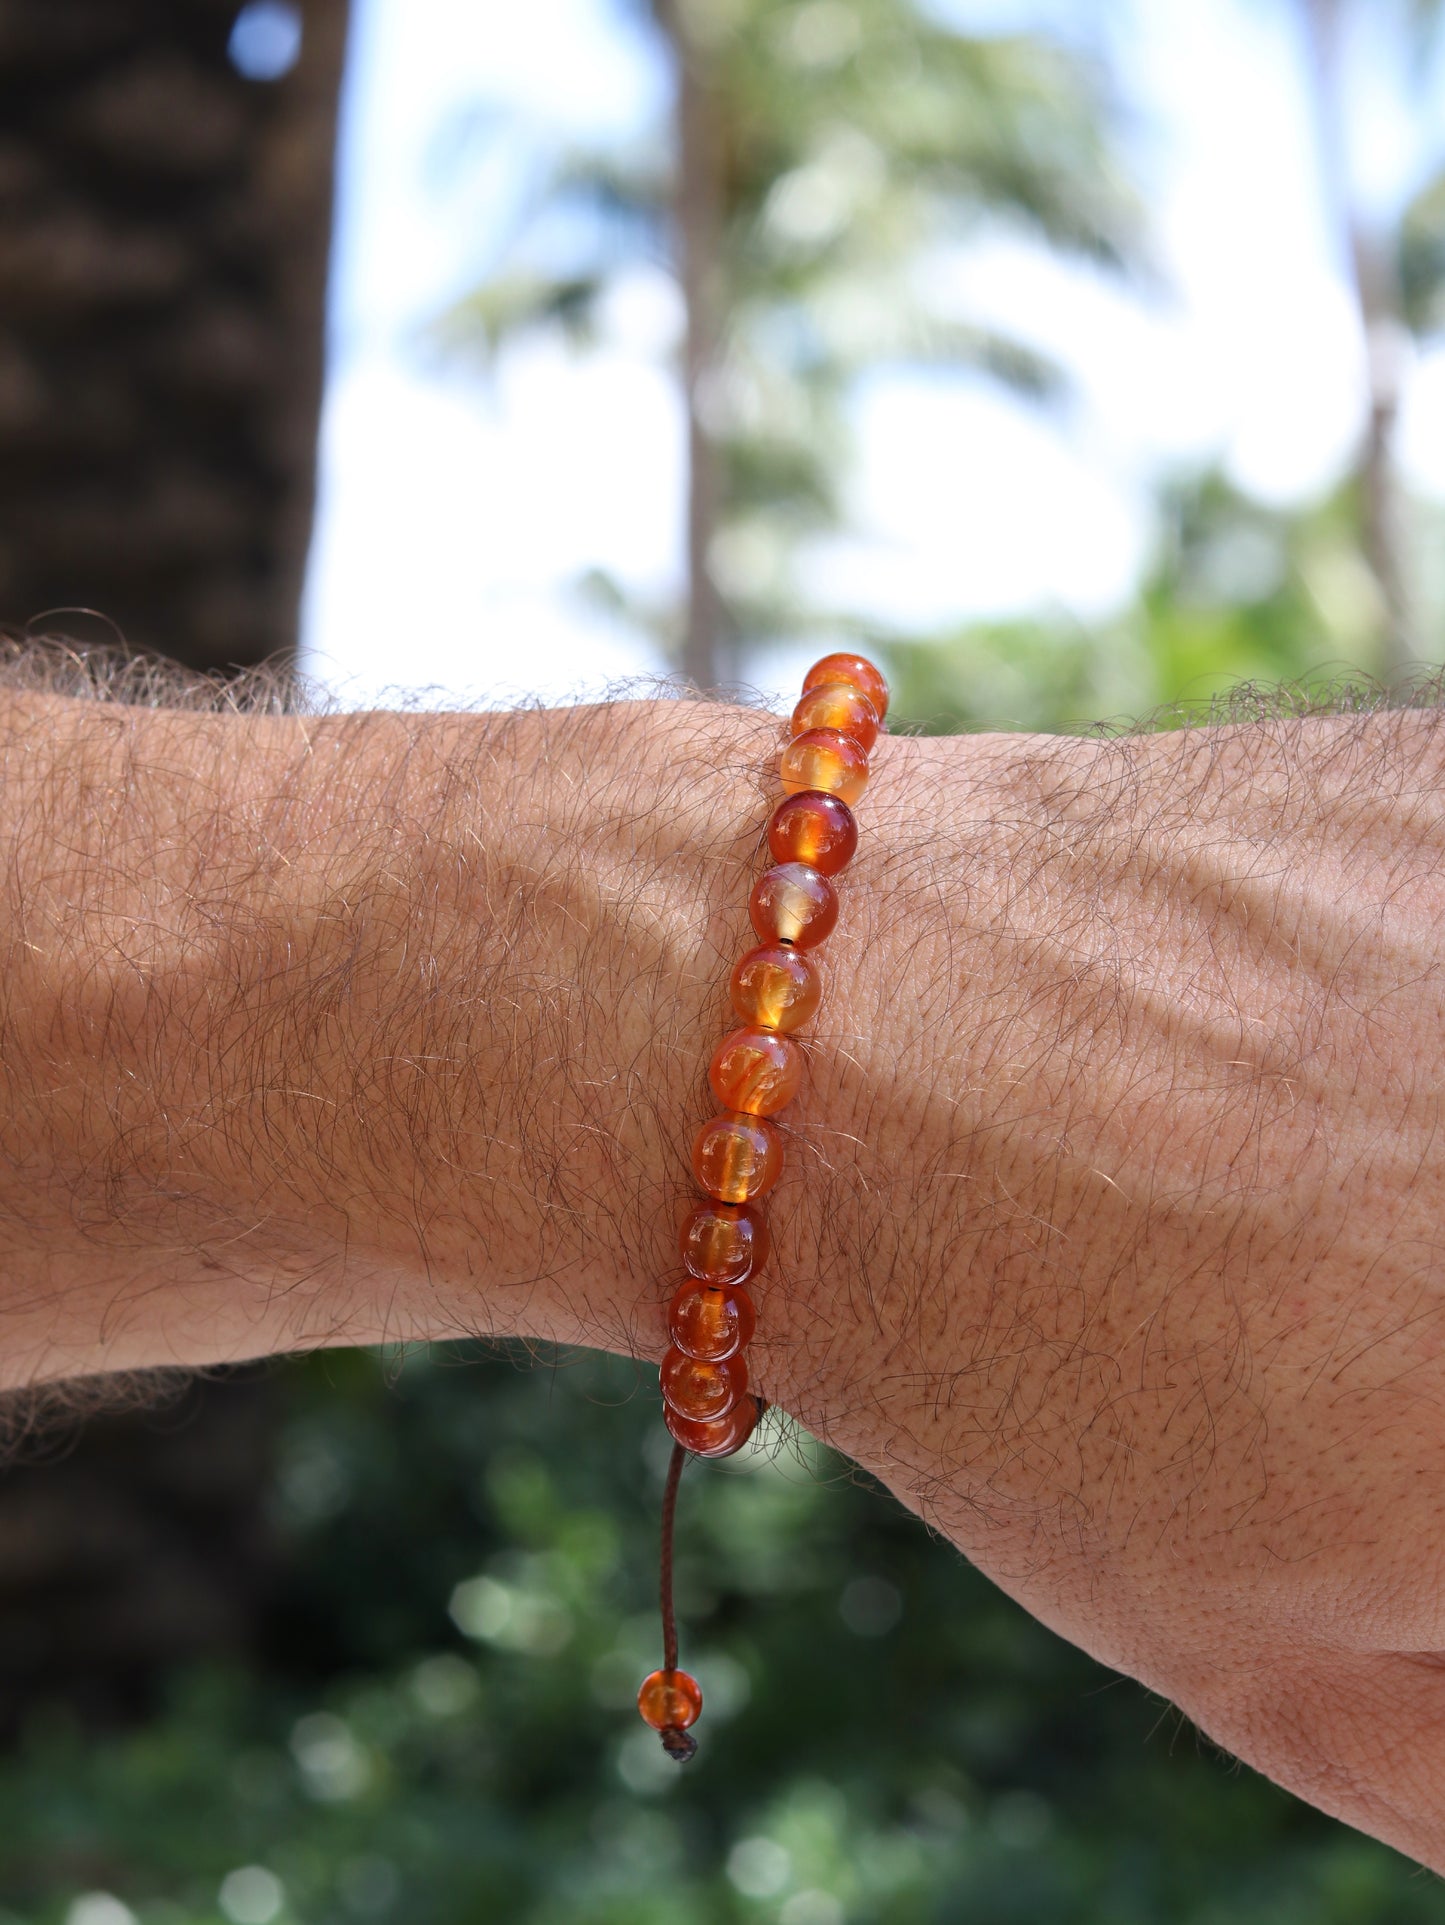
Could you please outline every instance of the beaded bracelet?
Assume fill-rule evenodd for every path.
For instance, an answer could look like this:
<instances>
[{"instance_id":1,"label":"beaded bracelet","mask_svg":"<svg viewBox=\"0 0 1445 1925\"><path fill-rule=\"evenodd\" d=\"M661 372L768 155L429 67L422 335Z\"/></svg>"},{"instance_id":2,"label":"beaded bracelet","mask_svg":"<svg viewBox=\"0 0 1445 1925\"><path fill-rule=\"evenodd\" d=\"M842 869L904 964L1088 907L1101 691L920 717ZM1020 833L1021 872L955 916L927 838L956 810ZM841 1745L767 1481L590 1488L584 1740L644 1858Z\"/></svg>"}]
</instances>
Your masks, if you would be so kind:
<instances>
[{"instance_id":1,"label":"beaded bracelet","mask_svg":"<svg viewBox=\"0 0 1445 1925\"><path fill-rule=\"evenodd\" d=\"M678 1484L687 1455L719 1458L738 1452L751 1436L764 1406L749 1388L744 1349L755 1328L755 1310L745 1284L764 1264L770 1239L756 1201L772 1188L782 1168L781 1137L768 1119L793 1099L801 1082L804 1055L791 1036L815 1014L822 988L807 953L830 935L839 907L831 881L852 858L858 837L852 809L869 780L868 757L888 708L888 686L877 668L859 655L829 654L808 671L779 764L785 797L768 821L767 840L774 863L751 889L749 914L760 943L740 960L731 977L731 1001L742 1024L717 1047L709 1067L709 1084L723 1111L702 1126L692 1146L692 1169L706 1198L692 1207L681 1228L680 1250L687 1276L668 1307L669 1345L659 1370L665 1421L674 1442L662 1503L661 1608L665 1660L639 1688L638 1711L678 1762L693 1757L697 1745L689 1730L701 1713L702 1695L695 1678L679 1669L672 1591L672 1542Z\"/></svg>"}]
</instances>

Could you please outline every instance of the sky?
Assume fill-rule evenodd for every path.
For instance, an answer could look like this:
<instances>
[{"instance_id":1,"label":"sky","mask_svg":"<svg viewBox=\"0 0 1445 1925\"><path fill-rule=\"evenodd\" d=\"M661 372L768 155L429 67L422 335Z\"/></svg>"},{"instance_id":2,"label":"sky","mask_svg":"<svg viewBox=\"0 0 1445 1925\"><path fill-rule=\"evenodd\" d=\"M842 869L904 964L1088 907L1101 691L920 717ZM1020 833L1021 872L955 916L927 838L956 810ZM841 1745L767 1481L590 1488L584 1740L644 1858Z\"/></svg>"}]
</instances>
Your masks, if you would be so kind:
<instances>
[{"instance_id":1,"label":"sky","mask_svg":"<svg viewBox=\"0 0 1445 1925\"><path fill-rule=\"evenodd\" d=\"M481 275L518 201L539 129L577 140L625 131L664 107L669 80L653 46L605 0L529 0L524 8L457 0L356 0L344 98L318 517L302 622L304 666L343 703L569 700L663 668L649 644L585 608L570 585L587 568L603 566L643 598L674 594L682 571L683 422L664 363L679 326L676 297L663 275L638 273L614 302L606 351L590 359L542 341L510 353L488 374L444 362L429 344L427 326ZM826 556L830 585L872 620L927 623L1055 610L1094 620L1127 605L1149 560L1155 479L1217 461L1235 482L1271 503L1303 502L1327 489L1347 465L1364 416L1364 348L1320 201L1312 124L1288 0L1117 0L1103 29L1126 115L1130 156L1149 193L1158 276L1153 292L1128 291L1001 236L982 243L950 271L971 310L1048 349L1072 371L1075 395L1063 412L1047 418L978 381L881 376L857 400L858 466L850 518L861 533ZM1358 192L1373 207L1393 206L1445 147L1445 94L1435 82L1417 98L1382 57L1391 37L1366 31L1350 45L1352 168ZM1410 373L1401 450L1413 486L1445 497L1445 354L1428 353ZM1052 18L1068 33L1105 13L1073 0L948 0L951 17L981 32ZM749 667L765 693L790 687L802 663L783 650Z\"/></svg>"}]
</instances>

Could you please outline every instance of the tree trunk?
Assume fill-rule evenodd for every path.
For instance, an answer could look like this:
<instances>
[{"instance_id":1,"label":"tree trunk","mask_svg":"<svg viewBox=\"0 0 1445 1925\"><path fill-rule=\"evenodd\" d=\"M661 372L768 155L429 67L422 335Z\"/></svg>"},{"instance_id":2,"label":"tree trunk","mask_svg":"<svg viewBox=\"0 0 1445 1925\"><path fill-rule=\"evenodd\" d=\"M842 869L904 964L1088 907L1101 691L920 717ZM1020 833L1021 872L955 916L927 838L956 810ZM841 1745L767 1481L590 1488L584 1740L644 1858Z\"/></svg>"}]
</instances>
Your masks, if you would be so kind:
<instances>
[{"instance_id":1,"label":"tree trunk","mask_svg":"<svg viewBox=\"0 0 1445 1925\"><path fill-rule=\"evenodd\" d=\"M271 82L243 77L227 55L239 0L4 0L0 24L0 621L23 627L52 610L95 609L101 625L59 614L36 625L92 638L122 632L129 641L201 667L245 664L293 647L312 505L337 100L346 24L346 0L303 0L301 54L292 68Z\"/></svg>"},{"instance_id":2,"label":"tree trunk","mask_svg":"<svg viewBox=\"0 0 1445 1925\"><path fill-rule=\"evenodd\" d=\"M1348 174L1345 107L1342 95L1342 0L1303 0L1303 21L1309 55L1323 197L1327 219L1345 258L1366 357L1369 415L1357 467L1361 548L1378 590L1380 606L1379 671L1386 685L1393 685L1411 669L1418 656L1395 443L1406 336L1398 282L1386 250L1371 239L1355 209Z\"/></svg>"},{"instance_id":3,"label":"tree trunk","mask_svg":"<svg viewBox=\"0 0 1445 1925\"><path fill-rule=\"evenodd\" d=\"M699 688L714 689L726 682L734 665L726 636L726 615L711 572L710 551L720 508L720 477L717 451L705 424L707 383L717 364L721 313L722 165L719 118L706 72L706 57L693 38L676 0L662 0L658 14L673 50L677 76L675 230L686 319L683 383L688 447L687 597L682 669Z\"/></svg>"},{"instance_id":4,"label":"tree trunk","mask_svg":"<svg viewBox=\"0 0 1445 1925\"><path fill-rule=\"evenodd\" d=\"M1396 448L1406 329L1399 317L1398 289L1383 263L1373 259L1362 234L1353 235L1354 280L1365 339L1369 380L1369 416L1359 468L1360 509L1364 552L1379 589L1384 615L1381 654L1383 679L1391 686L1403 678L1418 661L1419 647L1407 563L1407 538Z\"/></svg>"},{"instance_id":5,"label":"tree trunk","mask_svg":"<svg viewBox=\"0 0 1445 1925\"><path fill-rule=\"evenodd\" d=\"M243 78L227 57L238 0L0 0L0 620L92 640L124 636L194 667L243 666L292 647L310 524L321 375L335 121L346 25L345 0L305 0L300 60L272 83ZM280 1399L268 1373L242 1370L200 1382L162 1411L98 1417L69 1437L49 1427L41 1461L9 1464L0 1475L0 1741L43 1700L64 1698L94 1722L141 1715L177 1659L245 1649L258 1638L279 1555L267 1514L268 1465ZM0 1411L0 1457L36 1455L12 1430L25 1419L22 1399Z\"/></svg>"}]
</instances>

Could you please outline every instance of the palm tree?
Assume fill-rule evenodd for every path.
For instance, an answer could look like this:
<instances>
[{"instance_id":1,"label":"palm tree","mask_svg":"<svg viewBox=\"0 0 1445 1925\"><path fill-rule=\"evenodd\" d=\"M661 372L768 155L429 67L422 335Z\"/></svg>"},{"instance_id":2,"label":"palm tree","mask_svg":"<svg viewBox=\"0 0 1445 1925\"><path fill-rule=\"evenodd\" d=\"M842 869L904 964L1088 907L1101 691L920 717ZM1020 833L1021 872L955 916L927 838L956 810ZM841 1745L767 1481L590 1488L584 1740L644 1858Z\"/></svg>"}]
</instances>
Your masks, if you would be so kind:
<instances>
[{"instance_id":1,"label":"palm tree","mask_svg":"<svg viewBox=\"0 0 1445 1925\"><path fill-rule=\"evenodd\" d=\"M7 0L0 14L0 446L0 623L110 642L116 634L196 668L240 668L293 647L310 517L320 392L333 147L347 20L346 0L309 0L294 64L270 77L246 73L227 50L238 5L158 8L146 0L57 9L51 0ZM264 1480L280 1405L273 1382L245 1372L195 1387L178 1411L104 1416L60 1457L52 1438L45 1463L7 1463L39 1409L10 1395L0 1422L0 1744L44 1704L62 1701L101 1721L142 1710L176 1661L201 1651L232 1654L254 1642L276 1559Z\"/></svg>"},{"instance_id":2,"label":"palm tree","mask_svg":"<svg viewBox=\"0 0 1445 1925\"><path fill-rule=\"evenodd\" d=\"M1428 339L1445 325L1445 170L1425 182L1391 221L1368 215L1359 203L1350 174L1347 133L1348 64L1344 51L1349 29L1364 19L1362 0L1299 0L1318 137L1321 192L1327 218L1344 261L1366 352L1368 415L1355 468L1360 547L1373 577L1380 607L1378 658L1386 680L1394 680L1420 658L1421 640L1408 556L1396 452L1400 405L1410 342ZM1395 29L1401 78L1425 75L1442 13L1439 0L1410 0L1405 9L1369 9L1370 30Z\"/></svg>"},{"instance_id":3,"label":"palm tree","mask_svg":"<svg viewBox=\"0 0 1445 1925\"><path fill-rule=\"evenodd\" d=\"M246 664L293 646L311 516L337 99L347 23L346 0L309 0L293 64L269 77L245 73L227 39L243 10L234 5L159 10L142 0L58 11L48 0L10 0L0 20L0 122L5 127L0 213L0 621L22 625L52 609L92 608L135 643L204 667ZM50 625L80 630L74 614Z\"/></svg>"},{"instance_id":4,"label":"palm tree","mask_svg":"<svg viewBox=\"0 0 1445 1925\"><path fill-rule=\"evenodd\" d=\"M1052 391L1058 371L1015 340L970 323L937 298L931 266L984 229L1004 224L1074 256L1117 269L1136 246L1135 209L1110 155L1102 80L1089 61L1035 36L970 37L945 26L913 0L734 0L724 9L686 0L652 0L677 81L671 134L563 156L546 173L518 242L444 322L445 339L492 354L524 332L557 325L584 342L616 277L648 259L665 263L681 289L686 320L682 367L690 474L685 610L664 612L660 624L686 674L704 686L727 680L744 648L761 639L847 622L844 611L808 608L795 587L794 564L805 541L842 523L848 400L865 370L910 364L982 370L1032 395ZM575 237L564 270L541 265L537 237L550 225Z\"/></svg>"}]
</instances>

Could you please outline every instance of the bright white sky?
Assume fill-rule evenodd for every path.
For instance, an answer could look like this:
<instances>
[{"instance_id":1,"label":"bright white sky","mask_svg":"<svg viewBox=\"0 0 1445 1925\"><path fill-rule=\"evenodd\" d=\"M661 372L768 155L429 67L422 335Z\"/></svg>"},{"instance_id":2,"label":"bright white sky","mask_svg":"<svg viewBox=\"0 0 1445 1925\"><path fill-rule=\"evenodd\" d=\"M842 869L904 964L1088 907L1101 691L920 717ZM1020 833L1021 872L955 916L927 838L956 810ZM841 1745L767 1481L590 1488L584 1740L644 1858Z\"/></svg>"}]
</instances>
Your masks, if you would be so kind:
<instances>
[{"instance_id":1,"label":"bright white sky","mask_svg":"<svg viewBox=\"0 0 1445 1925\"><path fill-rule=\"evenodd\" d=\"M357 0L345 101L320 508L303 624L307 667L354 706L394 691L493 702L596 692L611 678L661 669L649 646L581 609L566 583L587 567L603 566L646 596L667 596L681 573L682 431L675 393L658 363L677 321L667 286L639 276L613 316L616 347L594 361L542 344L511 355L490 381L429 362L419 334L486 262L526 157L475 132L475 110L490 102L577 137L628 127L658 108L667 80L644 38L620 26L609 0ZM1094 618L1127 601L1148 558L1150 477L1219 459L1236 482L1274 501L1300 500L1327 487L1345 465L1362 417L1362 346L1324 227L1289 0L1113 0L1108 25L1169 294L1146 301L1062 268L1017 244L990 244L958 270L972 309L1048 347L1074 371L1079 398L1063 418L1042 418L975 381L878 380L861 400L857 522L867 536L829 559L829 586L878 619L940 620L1056 607ZM1354 46L1357 182L1375 203L1390 206L1445 144L1445 92L1412 102L1382 58L1392 38L1379 30ZM1445 496L1445 354L1430 354L1409 381L1402 447L1413 484ZM950 15L982 29L1052 16L1068 26L1097 13L1085 0L951 0ZM800 664L782 655L750 666L761 687L786 689ZM1369 0L1377 23L1394 0Z\"/></svg>"}]
</instances>

